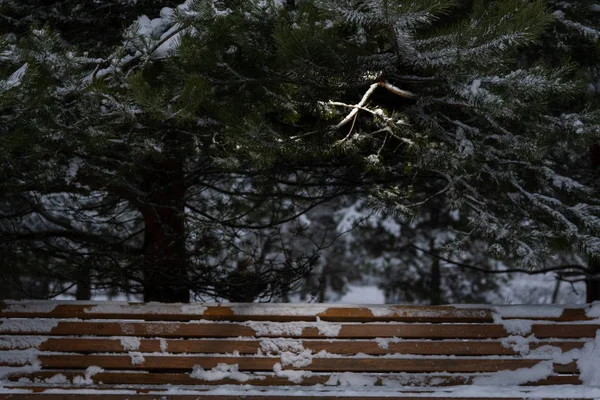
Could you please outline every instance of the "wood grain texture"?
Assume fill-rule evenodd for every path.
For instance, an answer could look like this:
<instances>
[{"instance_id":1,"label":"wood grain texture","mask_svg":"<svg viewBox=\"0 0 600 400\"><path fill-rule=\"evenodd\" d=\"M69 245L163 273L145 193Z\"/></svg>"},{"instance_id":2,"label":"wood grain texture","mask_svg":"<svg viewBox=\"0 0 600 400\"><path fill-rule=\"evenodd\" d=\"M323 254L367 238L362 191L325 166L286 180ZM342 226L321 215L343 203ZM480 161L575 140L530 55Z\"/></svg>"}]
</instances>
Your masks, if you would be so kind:
<instances>
[{"instance_id":1,"label":"wood grain texture","mask_svg":"<svg viewBox=\"0 0 600 400\"><path fill-rule=\"evenodd\" d=\"M238 385L251 384L255 386L287 386L291 385L310 386L327 383L331 378L331 374L317 374L305 377L300 383L295 383L284 377L278 377L273 374L251 374L248 381L242 382L230 379L226 379L207 381L192 377L187 373L165 373L129 372L125 373L119 372L103 372L95 375L91 378L94 383L101 383L111 385L117 384L144 385L163 385L167 384L180 385ZM368 374L364 376L377 378L374 386L381 386L383 380L388 380L398 384L419 387L439 387L471 384L475 378L490 376L483 374L472 375L466 374L421 374L417 373L395 374ZM84 371L77 372L70 370L48 370L27 374L16 374L11 376L9 380L15 382L22 378L26 377L41 381L52 378L59 374L64 376L70 381L77 376L84 377ZM554 375L539 381L526 383L530 386L566 384L577 385L582 383L577 375Z\"/></svg>"},{"instance_id":2,"label":"wood grain texture","mask_svg":"<svg viewBox=\"0 0 600 400\"><path fill-rule=\"evenodd\" d=\"M531 368L541 360L530 359L508 358L503 359L475 358L313 358L311 363L307 366L303 367L284 366L284 369L305 370L320 372L448 372L456 373L495 372L502 370L515 370L521 368ZM164 356L144 355L144 361L134 364L130 356L118 355L39 355L39 359L43 368L50 369L62 369L77 368L84 369L91 365L97 366L105 369L144 370L191 370L194 366L198 365L205 369L212 369L221 363L238 365L240 371L273 371L274 364L281 363L280 357L256 357L178 356ZM577 373L577 367L574 362L566 365L556 364L554 369L558 373Z\"/></svg>"},{"instance_id":3,"label":"wood grain texture","mask_svg":"<svg viewBox=\"0 0 600 400\"><path fill-rule=\"evenodd\" d=\"M260 337L317 338L329 337L334 338L363 339L389 337L409 339L497 339L506 337L510 334L500 324L392 324L352 324L342 323L338 334L323 334L315 327L305 327L299 336L284 332L287 328L285 323L273 323L276 330L260 336L252 327L239 323L187 323L157 322L111 322L63 321L44 335L76 336L81 335L106 336L123 336L181 338L217 338L262 336ZM594 338L600 324L582 324L567 323L563 324L534 324L531 331L538 339L559 338L571 339L580 338ZM29 331L24 328L18 332L14 332L0 324L0 335L31 335L40 334L34 330ZM283 333L277 331L283 329Z\"/></svg>"},{"instance_id":4,"label":"wood grain texture","mask_svg":"<svg viewBox=\"0 0 600 400\"><path fill-rule=\"evenodd\" d=\"M382 355L390 353L422 355L456 355L460 356L495 355L515 355L519 353L505 346L499 341L480 340L460 341L447 340L437 341L427 341L411 340L396 342L390 342L385 345L381 345L375 341L362 341L342 339L336 340L327 340L310 339L300 341L303 347L316 353L323 351L333 354L343 354L347 355L361 353L372 355ZM261 347L261 341L250 339L239 340L229 339L190 339L186 340L172 339L164 339L167 352L175 354L184 353L194 354L211 353L232 353L236 351L242 354L257 354ZM120 353L127 352L120 340L107 338L59 338L49 337L37 348L41 351L91 353ZM585 343L581 341L542 341L530 343L530 348L534 349L545 346L553 346L559 348L564 352L574 349L582 348ZM154 339L141 339L138 351L146 353L162 352L161 341ZM29 347L25 342L16 347L9 341L2 341L8 336L0 336L0 350L17 349L25 349Z\"/></svg>"},{"instance_id":5,"label":"wood grain texture","mask_svg":"<svg viewBox=\"0 0 600 400\"><path fill-rule=\"evenodd\" d=\"M135 394L106 394L102 393L86 394L66 394L47 393L40 392L29 394L4 394L0 393L0 400L88 400L92 399L111 400L243 400L312 400L316 399L325 400L365 400L365 396L338 396L329 394L317 393L311 396L307 396L257 395L225 395L191 394L145 394L141 393ZM420 395L407 393L399 393L396 397L385 396L369 395L368 398L373 399L416 400L448 400L448 397ZM525 394L521 397L503 397L502 400L523 400L531 398ZM468 400L497 400L499 397L469 397ZM541 398L540 400L566 400L563 398ZM591 400L592 398L573 398L568 400Z\"/></svg>"},{"instance_id":6,"label":"wood grain texture","mask_svg":"<svg viewBox=\"0 0 600 400\"><path fill-rule=\"evenodd\" d=\"M491 306L454 307L450 305L444 306L401 306L397 305L345 306L310 304L291 305L275 304L234 304L220 305L196 303L191 305L177 304L79 302L75 304L59 303L53 308L44 309L39 301L0 302L0 317L25 318L41 317L46 318L107 319L121 319L155 321L186 321L203 320L228 321L315 321L318 316L322 321L343 322L380 322L387 321L442 323L492 322L496 310ZM530 315L521 312L519 318L534 320L541 320L561 322L585 321L593 318L586 316L585 308L564 308L560 316L540 316L535 309L543 306L527 306L532 310ZM292 315L281 310L294 308Z\"/></svg>"}]
</instances>

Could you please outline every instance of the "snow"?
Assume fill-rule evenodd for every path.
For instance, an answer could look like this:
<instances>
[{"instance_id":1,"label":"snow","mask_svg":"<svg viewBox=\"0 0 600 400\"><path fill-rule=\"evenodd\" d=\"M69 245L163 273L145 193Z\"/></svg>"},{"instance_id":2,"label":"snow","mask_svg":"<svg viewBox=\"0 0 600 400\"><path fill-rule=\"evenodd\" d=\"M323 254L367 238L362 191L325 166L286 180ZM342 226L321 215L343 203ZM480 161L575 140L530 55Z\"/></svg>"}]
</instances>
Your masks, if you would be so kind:
<instances>
[{"instance_id":1,"label":"snow","mask_svg":"<svg viewBox=\"0 0 600 400\"><path fill-rule=\"evenodd\" d=\"M264 338L260 340L260 349L267 354L279 354L285 352L294 352L299 353L305 350L302 341L297 339L279 338Z\"/></svg>"},{"instance_id":2,"label":"snow","mask_svg":"<svg viewBox=\"0 0 600 400\"><path fill-rule=\"evenodd\" d=\"M215 381L225 379L232 379L241 382L245 382L251 379L251 375L240 372L238 364L234 364L218 363L216 367L208 371L203 369L200 365L195 365L191 374L190 375L191 378L200 379L207 381ZM259 379L265 379L265 376L255 376Z\"/></svg>"},{"instance_id":3,"label":"snow","mask_svg":"<svg viewBox=\"0 0 600 400\"><path fill-rule=\"evenodd\" d=\"M20 349L37 348L48 339L40 336L0 336L0 349L16 350Z\"/></svg>"},{"instance_id":4,"label":"snow","mask_svg":"<svg viewBox=\"0 0 600 400\"><path fill-rule=\"evenodd\" d=\"M4 300L4 303L9 306L3 310L8 313L32 313L41 314L50 313L54 311L58 303L45 301L32 301L30 300L25 302L19 301Z\"/></svg>"},{"instance_id":5,"label":"snow","mask_svg":"<svg viewBox=\"0 0 600 400\"><path fill-rule=\"evenodd\" d=\"M373 386L377 381L379 377L349 372L344 372L339 374L332 374L328 381L324 384L327 386Z\"/></svg>"},{"instance_id":6,"label":"snow","mask_svg":"<svg viewBox=\"0 0 600 400\"><path fill-rule=\"evenodd\" d=\"M493 309L503 318L541 318L539 319L548 318L559 318L562 314L565 308L561 306L545 306L537 305L533 307L527 305L523 306L510 305L508 306L497 306Z\"/></svg>"},{"instance_id":7,"label":"snow","mask_svg":"<svg viewBox=\"0 0 600 400\"><path fill-rule=\"evenodd\" d=\"M140 339L135 337L120 337L119 339L120 341L124 351L135 351L139 350L140 344Z\"/></svg>"},{"instance_id":8,"label":"snow","mask_svg":"<svg viewBox=\"0 0 600 400\"><path fill-rule=\"evenodd\" d=\"M89 366L86 370L84 376L85 377L80 376L76 376L72 379L74 384L83 385L90 385L94 383L92 379L92 377L99 373L105 372L104 371L104 369L100 367L96 366Z\"/></svg>"},{"instance_id":9,"label":"snow","mask_svg":"<svg viewBox=\"0 0 600 400\"><path fill-rule=\"evenodd\" d=\"M586 311L586 316L592 318L600 318L600 301L595 301L597 302L592 303L588 309Z\"/></svg>"},{"instance_id":10,"label":"snow","mask_svg":"<svg viewBox=\"0 0 600 400\"><path fill-rule=\"evenodd\" d=\"M17 333L21 332L44 333L49 333L58 326L59 321L55 319L0 319L0 332L6 332Z\"/></svg>"},{"instance_id":11,"label":"snow","mask_svg":"<svg viewBox=\"0 0 600 400\"><path fill-rule=\"evenodd\" d=\"M28 63L24 63L19 69L9 76L9 78L5 80L0 80L0 92L7 91L20 85L25 74L28 68Z\"/></svg>"},{"instance_id":12,"label":"snow","mask_svg":"<svg viewBox=\"0 0 600 400\"><path fill-rule=\"evenodd\" d=\"M180 307L180 312L184 314L199 315L203 315L207 308L207 307L202 305L196 304L185 304Z\"/></svg>"},{"instance_id":13,"label":"snow","mask_svg":"<svg viewBox=\"0 0 600 400\"><path fill-rule=\"evenodd\" d=\"M393 338L375 338L375 340L380 348L386 351L389 347L389 343L397 343L401 341L402 340L396 337L391 337Z\"/></svg>"},{"instance_id":14,"label":"snow","mask_svg":"<svg viewBox=\"0 0 600 400\"><path fill-rule=\"evenodd\" d=\"M600 387L600 331L599 329L593 342L589 342L585 344L577 363L580 373L580 378L584 385Z\"/></svg>"},{"instance_id":15,"label":"snow","mask_svg":"<svg viewBox=\"0 0 600 400\"><path fill-rule=\"evenodd\" d=\"M281 363L275 363L273 369L276 376L281 377L287 378L291 382L298 384L302 382L304 378L312 376L312 371L294 370L283 370Z\"/></svg>"},{"instance_id":16,"label":"snow","mask_svg":"<svg viewBox=\"0 0 600 400\"><path fill-rule=\"evenodd\" d=\"M303 322L295 321L282 323L270 322L249 321L242 323L244 326L248 326L255 331L256 336L280 336L284 335L291 336L301 336L305 328L316 328L321 336L337 337L341 329L342 325L329 322L322 321L317 317L317 322Z\"/></svg>"},{"instance_id":17,"label":"snow","mask_svg":"<svg viewBox=\"0 0 600 400\"><path fill-rule=\"evenodd\" d=\"M535 382L549 377L553 372L553 364L551 360L543 361L530 368L520 368L516 370L504 370L493 373L488 376L476 377L473 381L473 385L481 385L485 386L489 385L496 386L507 386L522 385L531 382Z\"/></svg>"},{"instance_id":18,"label":"snow","mask_svg":"<svg viewBox=\"0 0 600 400\"><path fill-rule=\"evenodd\" d=\"M139 304L131 303L117 304L113 303L97 305L84 309L84 313L111 314L121 314L125 315L136 314L165 314L167 315L173 313L174 307L172 304L167 304L150 302Z\"/></svg>"},{"instance_id":19,"label":"snow","mask_svg":"<svg viewBox=\"0 0 600 400\"><path fill-rule=\"evenodd\" d=\"M525 336L531 332L532 326L535 321L529 320L516 319L512 320L505 320L498 314L496 312L493 316L494 323L502 325L507 332L512 335L518 335Z\"/></svg>"},{"instance_id":20,"label":"snow","mask_svg":"<svg viewBox=\"0 0 600 400\"><path fill-rule=\"evenodd\" d=\"M168 343L166 339L162 338L159 339L160 343L160 349L163 353L167 352L168 347Z\"/></svg>"},{"instance_id":21,"label":"snow","mask_svg":"<svg viewBox=\"0 0 600 400\"><path fill-rule=\"evenodd\" d=\"M234 315L255 315L266 316L270 315L293 316L315 316L326 312L330 306L328 305L323 305L311 304L298 307L298 304L235 304L230 307Z\"/></svg>"},{"instance_id":22,"label":"snow","mask_svg":"<svg viewBox=\"0 0 600 400\"><path fill-rule=\"evenodd\" d=\"M145 361L145 359L142 353L140 352L135 351L131 351L127 354L129 354L131 362L132 365L136 365L143 364Z\"/></svg>"},{"instance_id":23,"label":"snow","mask_svg":"<svg viewBox=\"0 0 600 400\"><path fill-rule=\"evenodd\" d=\"M312 363L312 350L305 350L299 353L287 352L282 352L280 356L281 358L281 364L285 366L290 365L294 367L299 368L306 367Z\"/></svg>"},{"instance_id":24,"label":"snow","mask_svg":"<svg viewBox=\"0 0 600 400\"><path fill-rule=\"evenodd\" d=\"M524 355L530 353L530 343L537 341L537 340L533 334L527 337L512 335L501 339L501 343L504 347L512 350L519 354Z\"/></svg>"},{"instance_id":25,"label":"snow","mask_svg":"<svg viewBox=\"0 0 600 400\"><path fill-rule=\"evenodd\" d=\"M45 383L54 384L63 384L68 383L68 381L65 375L61 374L57 374L53 376L44 380Z\"/></svg>"},{"instance_id":26,"label":"snow","mask_svg":"<svg viewBox=\"0 0 600 400\"><path fill-rule=\"evenodd\" d=\"M121 330L124 334L130 335L133 335L135 332L135 328L133 324L129 323L119 323Z\"/></svg>"}]
</instances>

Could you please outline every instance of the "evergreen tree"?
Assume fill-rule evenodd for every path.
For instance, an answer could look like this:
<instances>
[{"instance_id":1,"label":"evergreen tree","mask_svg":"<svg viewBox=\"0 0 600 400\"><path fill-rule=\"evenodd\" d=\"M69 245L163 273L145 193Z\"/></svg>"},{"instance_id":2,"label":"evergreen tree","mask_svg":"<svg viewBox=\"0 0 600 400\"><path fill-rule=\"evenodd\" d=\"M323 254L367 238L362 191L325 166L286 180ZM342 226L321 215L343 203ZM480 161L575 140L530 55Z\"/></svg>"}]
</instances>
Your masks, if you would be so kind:
<instances>
[{"instance_id":1,"label":"evergreen tree","mask_svg":"<svg viewBox=\"0 0 600 400\"><path fill-rule=\"evenodd\" d=\"M0 86L3 132L10 161L2 193L26 200L31 208L7 215L2 235L20 240L43 238L43 244L72 255L102 259L101 266L112 265L110 281L136 282L147 300L188 301L189 291L210 292L223 278L237 285L231 274L239 258L263 238L278 234L284 224L320 203L350 192L363 193L370 202L392 214L410 216L423 205L441 201L443 209L456 210L468 221L453 238L459 246L484 236L497 256L518 258L523 266L535 268L543 264L543 254L561 245L594 256L598 251L598 209L594 189L561 171L558 149L579 153L597 140L597 111L581 107L573 109L570 101L585 89L569 64L547 69L542 63L517 66L519 51L535 42L555 19L539 1L501 0L459 6L444 0L414 1L302 1L293 9L269 1L199 0L161 11L160 19L139 18L126 32L122 43L100 63L60 47L59 39L48 29L33 30L28 42L11 36L2 54L2 69L8 77ZM268 283L297 272L301 277L317 260L311 255L292 258L279 241L279 251L269 261ZM252 260L253 275L261 276L263 266ZM18 145L24 141L40 144L32 150ZM38 218L43 222L33 228L29 220ZM21 161L37 166L30 171ZM256 292L264 292L259 278Z\"/></svg>"}]
</instances>

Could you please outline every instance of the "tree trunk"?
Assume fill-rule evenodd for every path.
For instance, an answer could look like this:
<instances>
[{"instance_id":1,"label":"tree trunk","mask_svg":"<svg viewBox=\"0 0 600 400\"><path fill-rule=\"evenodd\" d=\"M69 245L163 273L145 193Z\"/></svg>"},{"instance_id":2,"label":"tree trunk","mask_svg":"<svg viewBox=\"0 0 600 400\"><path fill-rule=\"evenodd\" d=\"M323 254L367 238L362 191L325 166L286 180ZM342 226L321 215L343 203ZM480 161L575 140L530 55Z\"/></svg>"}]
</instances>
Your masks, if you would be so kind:
<instances>
[{"instance_id":1,"label":"tree trunk","mask_svg":"<svg viewBox=\"0 0 600 400\"><path fill-rule=\"evenodd\" d=\"M432 261L431 280L430 293L430 297L431 305L438 305L442 304L441 281L441 275L440 260L437 258L433 258Z\"/></svg>"},{"instance_id":2,"label":"tree trunk","mask_svg":"<svg viewBox=\"0 0 600 400\"><path fill-rule=\"evenodd\" d=\"M592 276L586 280L586 301L589 303L600 300L600 260L593 258L589 260L588 266L589 272Z\"/></svg>"},{"instance_id":3,"label":"tree trunk","mask_svg":"<svg viewBox=\"0 0 600 400\"><path fill-rule=\"evenodd\" d=\"M438 305L442 304L443 298L442 300L441 277L441 270L440 259L436 257L432 257L432 263L430 281L430 301L431 305ZM430 251L435 252L435 238L430 239Z\"/></svg>"},{"instance_id":4,"label":"tree trunk","mask_svg":"<svg viewBox=\"0 0 600 400\"><path fill-rule=\"evenodd\" d=\"M91 300L91 292L92 288L91 285L90 268L87 266L83 266L77 271L78 275L76 289L76 300Z\"/></svg>"},{"instance_id":5,"label":"tree trunk","mask_svg":"<svg viewBox=\"0 0 600 400\"><path fill-rule=\"evenodd\" d=\"M183 164L180 160L148 161L148 169L143 188L148 193L147 202L140 209L145 225L145 231L143 251L144 261L143 267L144 279L144 301L171 302L189 302L189 280L185 244L185 209L184 202L185 190Z\"/></svg>"}]
</instances>

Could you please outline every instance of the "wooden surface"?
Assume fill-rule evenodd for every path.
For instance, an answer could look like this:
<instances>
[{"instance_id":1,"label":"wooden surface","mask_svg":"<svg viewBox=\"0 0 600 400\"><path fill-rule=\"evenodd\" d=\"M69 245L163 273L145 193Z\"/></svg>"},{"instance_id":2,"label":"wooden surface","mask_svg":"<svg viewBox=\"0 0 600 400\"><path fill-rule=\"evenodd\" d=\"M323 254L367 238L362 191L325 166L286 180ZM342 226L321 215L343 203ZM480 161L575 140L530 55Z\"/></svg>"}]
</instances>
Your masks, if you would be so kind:
<instances>
[{"instance_id":1,"label":"wooden surface","mask_svg":"<svg viewBox=\"0 0 600 400\"><path fill-rule=\"evenodd\" d=\"M331 340L307 339L300 342L303 347L316 353L323 351L333 354L350 354L363 353L369 355L383 355L388 353L422 355L454 355L467 356L490 355L518 355L516 351L504 345L499 341L481 340L471 340L467 341L457 340L434 341L412 340L387 343L384 349L374 340L359 340L337 339ZM193 354L210 353L232 353L237 350L240 354L257 354L261 348L261 340L246 339L242 340L230 339L190 339L186 340L172 339L164 339L168 353L176 354L183 353ZM91 338L49 337L37 348L42 351L89 353L118 353L127 352L120 340L107 338ZM530 343L530 348L534 349L546 346L552 346L560 348L564 352L582 347L586 342L565 340L557 341L541 341ZM156 339L141 339L138 351L145 353L161 352L161 341ZM3 341L10 336L0 336L0 350L8 350L9 341ZM27 349L26 343L19 344L15 349Z\"/></svg>"},{"instance_id":2,"label":"wooden surface","mask_svg":"<svg viewBox=\"0 0 600 400\"><path fill-rule=\"evenodd\" d=\"M342 323L337 335L323 334L315 327L304 327L301 335L272 333L259 334L253 328L242 323L186 323L154 322L104 322L70 321L61 320L56 327L43 334L65 336L74 335L155 337L174 338L222 338L259 336L264 337L307 338L320 338L324 337L358 339L393 337L405 339L497 339L507 337L509 334L501 324L430 324L416 323L412 324ZM533 324L531 332L537 339L558 338L572 339L577 338L594 338L600 324L585 324L566 323L562 324ZM4 325L0 325L0 335L33 335L40 334L33 329L22 328L16 333ZM285 323L281 323L285 331Z\"/></svg>"},{"instance_id":3,"label":"wooden surface","mask_svg":"<svg viewBox=\"0 0 600 400\"><path fill-rule=\"evenodd\" d=\"M25 394L0 394L0 400L86 400L90 399L107 400L276 400L288 399L293 400L312 400L316 399L325 400L365 400L365 396L343 396L316 394L312 396L287 396L283 397L280 395L249 395L245 396L181 394L105 394L101 393L89 394L47 394L43 393ZM398 396L369 396L369 398L376 399L413 400L448 400L448 397L420 395L419 396L407 394L403 394ZM478 400L495 400L500 397L461 397L461 399ZM505 400L523 400L529 398L525 395L522 397L501 397ZM566 400L563 398L536 398L536 400ZM568 400L590 400L590 398L580 397L582 398L571 398Z\"/></svg>"},{"instance_id":4,"label":"wooden surface","mask_svg":"<svg viewBox=\"0 0 600 400\"><path fill-rule=\"evenodd\" d=\"M523 336L535 335L536 340L525 340L530 351L550 346L563 352L581 348L596 337L600 323L587 316L585 307L547 308L420 306L355 306L247 304L217 305L78 303L48 303L31 301L0 303L0 366L29 368L30 358L2 356L2 351L35 352L41 370L25 370L12 374L3 389L25 388L36 393L20 394L0 393L0 399L81 400L85 399L132 400L166 399L228 400L232 399L261 400L287 398L302 399L363 399L316 392L306 396L215 396L196 391L192 394L152 394L147 391L163 389L166 385L213 388L223 385L252 385L256 388L327 385L332 378L350 372L381 387L387 381L404 388L394 399L437 399L436 389L470 384L501 371L516 371L548 362L543 353L522 357L519 346L511 346L508 336L515 335L505 328L504 321L519 319L527 320L532 329ZM526 385L581 385L576 361L565 364L553 363L551 376ZM235 365L249 380L240 381L227 378L208 380L192 377L191 372L198 367L208 371L220 364ZM278 365L284 370L301 370L313 373L296 382L276 373ZM296 357L303 351L311 354L311 361L295 367L283 360ZM75 393L90 384L106 393ZM104 368L102 372L89 376L84 373L89 366ZM128 394L115 394L108 391L117 388L134 390ZM419 396L406 391L409 386L422 389ZM45 392L54 387L68 390L63 393ZM84 387L71 382L75 380L88 382ZM60 384L57 375L62 375L66 381ZM426 393L430 388L432 397L424 397Z\"/></svg>"}]
</instances>

